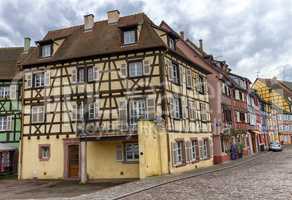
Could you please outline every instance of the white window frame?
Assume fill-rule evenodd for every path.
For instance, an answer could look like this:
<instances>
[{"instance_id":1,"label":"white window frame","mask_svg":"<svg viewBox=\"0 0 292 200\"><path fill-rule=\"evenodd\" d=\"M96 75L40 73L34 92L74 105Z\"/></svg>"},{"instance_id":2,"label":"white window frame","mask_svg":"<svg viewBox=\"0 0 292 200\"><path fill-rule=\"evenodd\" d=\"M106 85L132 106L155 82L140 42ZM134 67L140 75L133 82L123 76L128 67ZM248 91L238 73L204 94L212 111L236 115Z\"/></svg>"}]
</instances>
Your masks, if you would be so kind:
<instances>
[{"instance_id":1,"label":"white window frame","mask_svg":"<svg viewBox=\"0 0 292 200\"><path fill-rule=\"evenodd\" d=\"M181 111L180 98L176 96L175 95L172 99L173 103L172 107L173 117L176 119L180 119L181 117Z\"/></svg>"},{"instance_id":2,"label":"white window frame","mask_svg":"<svg viewBox=\"0 0 292 200\"><path fill-rule=\"evenodd\" d=\"M197 156L198 141L196 140L191 140L191 160L193 161L197 160L198 154Z\"/></svg>"},{"instance_id":3,"label":"white window frame","mask_svg":"<svg viewBox=\"0 0 292 200\"><path fill-rule=\"evenodd\" d=\"M131 30L127 30L123 31L123 44L126 45L135 44L136 42L136 29L129 29Z\"/></svg>"},{"instance_id":4,"label":"white window frame","mask_svg":"<svg viewBox=\"0 0 292 200\"><path fill-rule=\"evenodd\" d=\"M10 88L7 86L1 86L0 89L0 98L9 98L10 94Z\"/></svg>"},{"instance_id":5,"label":"white window frame","mask_svg":"<svg viewBox=\"0 0 292 200\"><path fill-rule=\"evenodd\" d=\"M33 87L37 88L44 87L45 83L45 73L43 72L35 72L37 73L33 73Z\"/></svg>"},{"instance_id":6,"label":"white window frame","mask_svg":"<svg viewBox=\"0 0 292 200\"><path fill-rule=\"evenodd\" d=\"M208 159L208 151L207 147L208 149L207 144L208 146L207 140L203 139L205 140L201 140L199 143L199 144L200 160L204 160Z\"/></svg>"},{"instance_id":7,"label":"white window frame","mask_svg":"<svg viewBox=\"0 0 292 200\"><path fill-rule=\"evenodd\" d=\"M179 84L181 80L180 79L180 73L179 64L172 62L172 66L171 64L172 70L172 76L171 78L172 82L177 83L175 84Z\"/></svg>"},{"instance_id":8,"label":"white window frame","mask_svg":"<svg viewBox=\"0 0 292 200\"><path fill-rule=\"evenodd\" d=\"M143 62L141 61L138 61L134 62L130 62L128 63L129 77L139 77L143 75Z\"/></svg>"},{"instance_id":9,"label":"white window frame","mask_svg":"<svg viewBox=\"0 0 292 200\"><path fill-rule=\"evenodd\" d=\"M175 40L173 38L169 37L168 38L168 42L169 48L175 50Z\"/></svg>"},{"instance_id":10,"label":"white window frame","mask_svg":"<svg viewBox=\"0 0 292 200\"><path fill-rule=\"evenodd\" d=\"M32 106L31 109L31 119L32 123L43 123L45 118L45 107L43 106Z\"/></svg>"},{"instance_id":11,"label":"white window frame","mask_svg":"<svg viewBox=\"0 0 292 200\"><path fill-rule=\"evenodd\" d=\"M11 130L12 121L12 117L10 116L0 116L0 131L7 131Z\"/></svg>"},{"instance_id":12,"label":"white window frame","mask_svg":"<svg viewBox=\"0 0 292 200\"><path fill-rule=\"evenodd\" d=\"M174 144L174 150L173 148L174 158L175 158L174 163L175 165L179 165L183 164L184 159L183 156L183 148L184 142L182 141L176 141Z\"/></svg>"},{"instance_id":13,"label":"white window frame","mask_svg":"<svg viewBox=\"0 0 292 200\"><path fill-rule=\"evenodd\" d=\"M126 143L125 146L125 161L131 162L136 161L140 160L139 159L139 148L138 143Z\"/></svg>"},{"instance_id":14,"label":"white window frame","mask_svg":"<svg viewBox=\"0 0 292 200\"><path fill-rule=\"evenodd\" d=\"M41 48L41 57L46 58L46 57L50 57L52 53L51 51L53 50L51 50L52 46L51 44L45 44L47 45L42 45Z\"/></svg>"},{"instance_id":15,"label":"white window frame","mask_svg":"<svg viewBox=\"0 0 292 200\"><path fill-rule=\"evenodd\" d=\"M130 115L130 125L132 128L136 128L137 126L138 121L141 117L146 118L147 113L146 110L147 110L146 105L146 100L142 98L143 99L132 99L129 101Z\"/></svg>"}]
</instances>

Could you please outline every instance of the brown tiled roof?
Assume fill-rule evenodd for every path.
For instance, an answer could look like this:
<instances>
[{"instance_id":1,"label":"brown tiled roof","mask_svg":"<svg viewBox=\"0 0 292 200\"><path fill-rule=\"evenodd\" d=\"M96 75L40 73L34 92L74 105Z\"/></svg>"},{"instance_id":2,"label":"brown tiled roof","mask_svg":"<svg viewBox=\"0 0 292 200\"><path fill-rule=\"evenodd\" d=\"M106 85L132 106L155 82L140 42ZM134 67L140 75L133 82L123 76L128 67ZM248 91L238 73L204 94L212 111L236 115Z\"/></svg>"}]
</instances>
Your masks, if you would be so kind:
<instances>
[{"instance_id":1,"label":"brown tiled roof","mask_svg":"<svg viewBox=\"0 0 292 200\"><path fill-rule=\"evenodd\" d=\"M0 79L5 80L9 80L14 78L18 71L17 63L19 57L23 51L23 48L21 47L16 47L12 48L0 48Z\"/></svg>"},{"instance_id":2,"label":"brown tiled roof","mask_svg":"<svg viewBox=\"0 0 292 200\"><path fill-rule=\"evenodd\" d=\"M80 58L124 52L127 51L150 48L165 47L163 42L155 32L151 26L152 24L151 20L143 13L132 15L119 18L119 23L112 25L108 24L107 20L96 22L95 23L92 31L84 32L83 25L76 26L68 28L53 31L49 31L42 41L55 40L59 38L66 38L62 45L52 57L39 59L39 48L35 48L23 61L22 65L28 65L48 63ZM120 27L135 25L143 24L138 42L134 45L124 46L121 45L121 38Z\"/></svg>"}]
</instances>

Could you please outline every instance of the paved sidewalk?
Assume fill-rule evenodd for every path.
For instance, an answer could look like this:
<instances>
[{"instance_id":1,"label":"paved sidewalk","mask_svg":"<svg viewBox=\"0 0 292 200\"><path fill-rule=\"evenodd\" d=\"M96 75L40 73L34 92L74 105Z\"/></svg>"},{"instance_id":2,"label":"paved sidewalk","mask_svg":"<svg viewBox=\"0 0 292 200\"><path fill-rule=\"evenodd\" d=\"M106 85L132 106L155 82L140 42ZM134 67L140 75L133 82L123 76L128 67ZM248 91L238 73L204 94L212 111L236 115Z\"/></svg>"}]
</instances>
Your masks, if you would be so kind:
<instances>
[{"instance_id":1,"label":"paved sidewalk","mask_svg":"<svg viewBox=\"0 0 292 200\"><path fill-rule=\"evenodd\" d=\"M137 193L143 190L148 190L159 185L164 185L178 180L185 179L219 171L226 169L233 168L242 165L251 161L255 159L259 156L264 156L264 154L269 154L269 152L262 152L248 158L229 162L224 164L211 166L212 167L203 168L192 171L186 172L181 174L171 175L160 176L147 178L139 181L132 182L125 184L105 189L99 191L94 193L83 195L68 199L77 200L89 200L87 199L103 200L112 199L110 200L119 199L125 197L129 194Z\"/></svg>"}]
</instances>

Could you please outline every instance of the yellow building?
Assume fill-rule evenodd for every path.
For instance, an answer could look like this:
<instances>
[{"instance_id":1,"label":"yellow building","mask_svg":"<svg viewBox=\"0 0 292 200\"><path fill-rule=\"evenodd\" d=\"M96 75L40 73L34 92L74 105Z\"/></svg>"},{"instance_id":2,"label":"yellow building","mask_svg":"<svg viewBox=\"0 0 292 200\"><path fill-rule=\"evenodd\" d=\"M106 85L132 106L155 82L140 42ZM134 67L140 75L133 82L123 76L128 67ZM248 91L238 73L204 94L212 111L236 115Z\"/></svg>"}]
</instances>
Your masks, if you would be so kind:
<instances>
[{"instance_id":1,"label":"yellow building","mask_svg":"<svg viewBox=\"0 0 292 200\"><path fill-rule=\"evenodd\" d=\"M292 83L284 81L278 80L276 78L270 79L263 79L259 78L254 82L253 87L262 99L266 102L269 109L270 116L269 117L269 135L271 141L279 141L285 144L291 144L292 142L292 98L292 92L291 87Z\"/></svg>"},{"instance_id":2,"label":"yellow building","mask_svg":"<svg viewBox=\"0 0 292 200\"><path fill-rule=\"evenodd\" d=\"M108 12L108 19L94 23L94 15L85 16L83 25L48 32L42 40L37 42L38 47L30 50L22 65L24 74L23 105L23 131L21 145L19 179L80 179L84 183L89 179L141 178L184 171L212 165L212 140L209 110L209 100L206 79L207 72L198 65L187 59L176 47L176 41L179 36L174 32L155 25L144 13L121 17L118 10Z\"/></svg>"}]
</instances>

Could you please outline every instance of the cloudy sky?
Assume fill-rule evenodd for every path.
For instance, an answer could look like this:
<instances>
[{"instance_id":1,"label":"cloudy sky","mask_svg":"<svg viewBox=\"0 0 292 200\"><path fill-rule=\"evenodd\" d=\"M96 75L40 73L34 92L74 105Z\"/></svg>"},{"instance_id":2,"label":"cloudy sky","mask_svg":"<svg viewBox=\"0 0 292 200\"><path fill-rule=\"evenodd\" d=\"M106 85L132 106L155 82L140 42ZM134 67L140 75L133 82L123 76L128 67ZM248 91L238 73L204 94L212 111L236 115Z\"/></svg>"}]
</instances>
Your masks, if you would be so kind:
<instances>
[{"instance_id":1,"label":"cloudy sky","mask_svg":"<svg viewBox=\"0 0 292 200\"><path fill-rule=\"evenodd\" d=\"M23 37L27 36L31 37L33 41L39 40L45 35L47 31L69 26L83 24L83 15L93 13L97 20L106 19L106 11L114 9L119 9L122 15L126 15L144 11L155 23L159 24L162 19L168 22L175 30L179 31L184 30L187 37L197 42L200 38L204 40L204 48L218 59L227 61L234 72L254 80L257 76L270 78L275 76L279 78L292 81L292 0L286 0L180 0L176 1L162 0L81 0L14 0L12 1L0 0L0 47L13 46L20 46L23 42Z\"/></svg>"}]
</instances>

